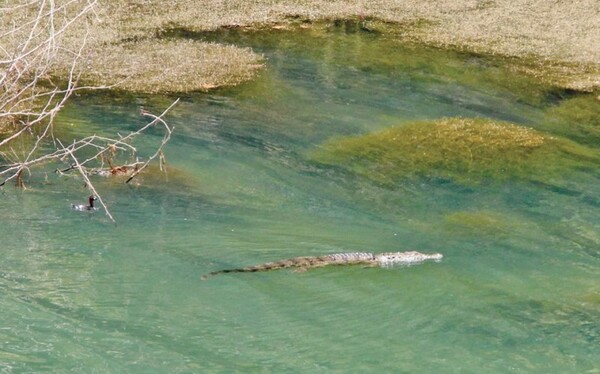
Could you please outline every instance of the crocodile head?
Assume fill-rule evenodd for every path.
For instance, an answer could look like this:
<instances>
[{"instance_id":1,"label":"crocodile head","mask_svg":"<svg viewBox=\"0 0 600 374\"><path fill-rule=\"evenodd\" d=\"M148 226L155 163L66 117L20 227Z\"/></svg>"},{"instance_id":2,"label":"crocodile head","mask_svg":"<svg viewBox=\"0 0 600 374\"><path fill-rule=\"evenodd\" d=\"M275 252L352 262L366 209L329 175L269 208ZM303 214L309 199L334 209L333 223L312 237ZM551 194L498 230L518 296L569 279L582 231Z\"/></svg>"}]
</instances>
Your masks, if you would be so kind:
<instances>
[{"instance_id":1,"label":"crocodile head","mask_svg":"<svg viewBox=\"0 0 600 374\"><path fill-rule=\"evenodd\" d=\"M411 251L407 252L388 252L377 254L375 255L375 259L381 266L402 265L409 265L423 262L427 260L433 260L437 262L443 258L443 255L439 253L427 254L422 253L415 251Z\"/></svg>"}]
</instances>

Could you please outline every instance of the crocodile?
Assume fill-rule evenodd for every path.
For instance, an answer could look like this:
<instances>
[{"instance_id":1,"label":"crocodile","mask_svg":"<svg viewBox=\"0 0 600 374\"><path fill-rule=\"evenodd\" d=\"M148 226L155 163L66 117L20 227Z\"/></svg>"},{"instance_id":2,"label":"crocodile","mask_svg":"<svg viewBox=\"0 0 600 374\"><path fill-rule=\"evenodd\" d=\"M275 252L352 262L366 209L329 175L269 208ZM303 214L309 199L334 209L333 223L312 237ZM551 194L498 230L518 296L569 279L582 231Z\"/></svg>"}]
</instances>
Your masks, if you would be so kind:
<instances>
[{"instance_id":1,"label":"crocodile","mask_svg":"<svg viewBox=\"0 0 600 374\"><path fill-rule=\"evenodd\" d=\"M320 256L315 256L299 257L240 268L226 269L214 271L202 276L202 280L208 279L208 277L224 273L268 271L289 268L295 268L301 271L308 269L322 267L332 265L359 265L387 267L397 265L410 265L423 262L427 260L433 260L439 262L443 257L441 253L426 254L415 251L409 251L407 252L391 252L377 253L361 252L339 253Z\"/></svg>"}]
</instances>

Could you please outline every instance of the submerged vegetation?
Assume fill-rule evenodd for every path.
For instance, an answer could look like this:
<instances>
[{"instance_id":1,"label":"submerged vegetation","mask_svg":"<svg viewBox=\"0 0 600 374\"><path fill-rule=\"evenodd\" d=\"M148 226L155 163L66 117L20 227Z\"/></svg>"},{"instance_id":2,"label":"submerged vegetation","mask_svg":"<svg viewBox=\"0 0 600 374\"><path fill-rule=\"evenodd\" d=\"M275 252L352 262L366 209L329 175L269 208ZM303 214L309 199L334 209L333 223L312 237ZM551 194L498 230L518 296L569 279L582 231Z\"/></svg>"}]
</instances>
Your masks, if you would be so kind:
<instances>
[{"instance_id":1,"label":"submerged vegetation","mask_svg":"<svg viewBox=\"0 0 600 374\"><path fill-rule=\"evenodd\" d=\"M117 0L104 3L79 1L57 1L57 14L77 14L84 5L86 10L76 17L47 44L49 57L36 80L35 90L43 90L44 82L67 82L74 88L75 83L150 94L204 91L218 87L235 85L252 78L264 64L264 57L249 48L207 40L203 36L218 34L217 30L235 30L238 34L264 32L274 34L286 29L310 38L321 38L329 47L323 57L327 63L338 60L360 70L379 69L394 70L423 80L437 79L483 90L493 86L523 102L536 105L555 92L563 99L564 89L593 90L600 86L600 54L594 43L600 33L598 14L588 11L598 7L592 0L585 0L577 4L544 4L544 12L538 12L535 4L513 4L507 1L484 2L444 1L435 3L384 1L372 3L342 0L262 1L133 1ZM574 154L583 159L598 159L595 153L574 143L518 126L491 121L453 118L429 123L417 123L362 137L330 142L316 158L321 162L339 165L383 183L391 183L399 178L417 176L448 178L460 182L510 178L552 178ZM592 144L599 138L598 101L590 97L565 100L549 110L545 128L551 133ZM20 24L29 25L37 7L24 1L1 14L0 26L15 28L0 42L3 51L17 50L26 34ZM431 48L413 54L411 43L424 44L468 52L458 65L448 61L431 62ZM365 32L380 37L386 43L369 43L368 38L356 38L351 51L337 49L335 36L328 32L333 27L348 33ZM539 28L539 20L560 25L560 29ZM525 72L530 76L506 77L513 70ZM4 116L0 123L11 123L14 117ZM23 64L12 64L19 75ZM333 76L330 84L337 85L341 79ZM514 23L505 23L507 13ZM11 107L16 112L25 112L17 107ZM587 167L583 160L576 166Z\"/></svg>"},{"instance_id":2,"label":"submerged vegetation","mask_svg":"<svg viewBox=\"0 0 600 374\"><path fill-rule=\"evenodd\" d=\"M499 235L505 234L517 226L513 223L511 224L508 218L496 213L485 211L460 211L446 215L444 221L445 227L451 232L460 234L484 236Z\"/></svg>"},{"instance_id":3,"label":"submerged vegetation","mask_svg":"<svg viewBox=\"0 0 600 374\"><path fill-rule=\"evenodd\" d=\"M249 46L255 50L283 49L308 57L322 65L318 68L330 75L328 79L332 85L340 85L345 79L333 66L342 66L367 73L374 72L385 72L393 76L396 81L405 83L410 79L444 85L455 84L482 92L496 91L501 92L503 96L533 105L539 105L553 95L562 95L564 90L552 87L536 78L515 69L505 58L473 54L424 46L420 44L399 41L398 38L372 31L377 29L370 23L368 32L355 21L332 22L322 22L311 23L309 27L288 27L284 29L261 28L249 30L241 28L224 29L208 32L196 32L180 30L170 30L164 34L169 37L186 37L198 40L230 44L237 46Z\"/></svg>"},{"instance_id":4,"label":"submerged vegetation","mask_svg":"<svg viewBox=\"0 0 600 374\"><path fill-rule=\"evenodd\" d=\"M586 95L568 99L560 102L558 105L551 108L546 112L546 124L549 130L553 132L573 139L581 143L596 147L600 146L600 97L595 97L592 95Z\"/></svg>"},{"instance_id":5,"label":"submerged vegetation","mask_svg":"<svg viewBox=\"0 0 600 374\"><path fill-rule=\"evenodd\" d=\"M434 121L418 122L362 136L332 140L311 155L316 161L341 167L379 183L390 186L400 179L413 177L442 178L465 184L477 184L487 180L527 179L537 181L546 181L561 177L568 170L574 168L593 168L600 160L597 152L565 139L550 136L530 128L488 119L447 118Z\"/></svg>"}]
</instances>

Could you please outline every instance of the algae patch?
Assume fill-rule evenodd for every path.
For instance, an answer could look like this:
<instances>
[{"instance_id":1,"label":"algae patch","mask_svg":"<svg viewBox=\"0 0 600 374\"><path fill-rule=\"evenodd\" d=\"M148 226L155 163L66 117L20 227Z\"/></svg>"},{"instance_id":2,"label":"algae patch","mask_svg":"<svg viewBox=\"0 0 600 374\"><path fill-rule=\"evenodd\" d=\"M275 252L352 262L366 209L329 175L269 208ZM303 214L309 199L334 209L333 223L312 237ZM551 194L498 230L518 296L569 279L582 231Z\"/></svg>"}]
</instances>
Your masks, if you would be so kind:
<instances>
[{"instance_id":1,"label":"algae patch","mask_svg":"<svg viewBox=\"0 0 600 374\"><path fill-rule=\"evenodd\" d=\"M319 150L312 153L311 157L317 162L340 167L384 185L391 186L400 179L420 177L449 179L462 184L477 184L487 180L521 179L547 182L563 176L567 171L577 169L591 169L598 166L600 159L597 151L589 149L568 140L551 136L533 129L508 123L487 119L455 118L445 118L434 121L417 122L362 136L330 140Z\"/></svg>"},{"instance_id":2,"label":"algae patch","mask_svg":"<svg viewBox=\"0 0 600 374\"><path fill-rule=\"evenodd\" d=\"M509 223L507 218L493 212L481 211L460 211L447 215L444 219L444 227L452 232L461 234L478 235L484 236L505 234L514 229L514 226Z\"/></svg>"},{"instance_id":3,"label":"algae patch","mask_svg":"<svg viewBox=\"0 0 600 374\"><path fill-rule=\"evenodd\" d=\"M548 129L553 132L572 139L584 144L588 144L596 147L600 145L600 100L592 95L586 95L561 101L559 105L552 107L546 111L546 124Z\"/></svg>"}]
</instances>

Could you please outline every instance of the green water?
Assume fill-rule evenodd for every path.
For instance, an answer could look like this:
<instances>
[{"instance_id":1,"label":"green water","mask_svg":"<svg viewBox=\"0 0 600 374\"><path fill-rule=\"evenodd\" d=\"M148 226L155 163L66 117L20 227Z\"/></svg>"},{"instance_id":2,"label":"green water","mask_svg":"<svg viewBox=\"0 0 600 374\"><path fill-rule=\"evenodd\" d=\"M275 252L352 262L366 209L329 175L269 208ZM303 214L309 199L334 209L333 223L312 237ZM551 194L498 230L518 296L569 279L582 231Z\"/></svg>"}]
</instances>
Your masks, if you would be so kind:
<instances>
[{"instance_id":1,"label":"green water","mask_svg":"<svg viewBox=\"0 0 600 374\"><path fill-rule=\"evenodd\" d=\"M467 187L445 180L410 180L393 188L383 187L339 169L313 163L307 155L333 137L364 134L411 121L459 116L500 119L569 137L572 132L559 121L548 123L548 114L571 97L504 70L499 63L479 57L395 44L376 34L310 33L290 34L226 35L221 38L263 51L268 67L254 82L208 94L188 94L167 118L177 131L166 150L169 177L146 177L139 187L95 180L118 223L113 226L102 213L82 214L69 210L70 202L86 200L87 192L75 177L34 174L25 192L7 188L1 191L0 324L0 372L150 373L233 372L540 372L575 373L600 371L600 173L574 170L567 180L486 182ZM199 278L207 272L292 257L348 251L392 251L414 249L445 254L443 262L389 269L350 267L323 268L300 273L285 271L217 276L203 283ZM58 122L66 137L89 133L124 133L144 123L138 115L140 105L159 113L175 98L98 95L74 98ZM149 149L163 134L151 132L139 149Z\"/></svg>"}]
</instances>

